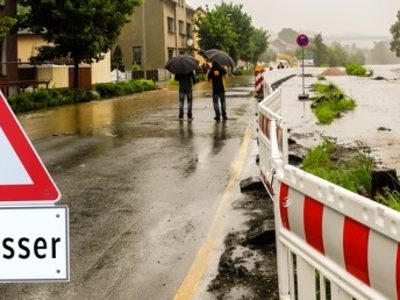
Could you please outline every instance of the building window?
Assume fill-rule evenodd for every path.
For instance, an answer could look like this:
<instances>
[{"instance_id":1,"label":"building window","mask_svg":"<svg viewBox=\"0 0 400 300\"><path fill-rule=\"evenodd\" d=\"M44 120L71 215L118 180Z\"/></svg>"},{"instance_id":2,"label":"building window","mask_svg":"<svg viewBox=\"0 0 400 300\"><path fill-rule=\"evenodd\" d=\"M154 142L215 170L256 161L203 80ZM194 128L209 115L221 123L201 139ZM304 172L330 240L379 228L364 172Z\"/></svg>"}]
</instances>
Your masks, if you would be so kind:
<instances>
[{"instance_id":1,"label":"building window","mask_svg":"<svg viewBox=\"0 0 400 300\"><path fill-rule=\"evenodd\" d=\"M179 50L179 55L185 55L186 54L186 50Z\"/></svg>"},{"instance_id":2,"label":"building window","mask_svg":"<svg viewBox=\"0 0 400 300\"><path fill-rule=\"evenodd\" d=\"M173 33L175 32L174 19L170 17L167 17L168 29L168 33Z\"/></svg>"},{"instance_id":3,"label":"building window","mask_svg":"<svg viewBox=\"0 0 400 300\"><path fill-rule=\"evenodd\" d=\"M192 25L191 23L187 23L186 26L186 34L191 37L192 37Z\"/></svg>"},{"instance_id":4,"label":"building window","mask_svg":"<svg viewBox=\"0 0 400 300\"><path fill-rule=\"evenodd\" d=\"M172 48L168 48L168 59L172 59L170 58L174 57L174 49Z\"/></svg>"},{"instance_id":5,"label":"building window","mask_svg":"<svg viewBox=\"0 0 400 300\"><path fill-rule=\"evenodd\" d=\"M142 65L142 52L141 47L133 47L132 50L132 64L135 65Z\"/></svg>"},{"instance_id":6,"label":"building window","mask_svg":"<svg viewBox=\"0 0 400 300\"><path fill-rule=\"evenodd\" d=\"M180 20L179 21L179 34L181 35L185 35L185 31L184 22Z\"/></svg>"}]
</instances>

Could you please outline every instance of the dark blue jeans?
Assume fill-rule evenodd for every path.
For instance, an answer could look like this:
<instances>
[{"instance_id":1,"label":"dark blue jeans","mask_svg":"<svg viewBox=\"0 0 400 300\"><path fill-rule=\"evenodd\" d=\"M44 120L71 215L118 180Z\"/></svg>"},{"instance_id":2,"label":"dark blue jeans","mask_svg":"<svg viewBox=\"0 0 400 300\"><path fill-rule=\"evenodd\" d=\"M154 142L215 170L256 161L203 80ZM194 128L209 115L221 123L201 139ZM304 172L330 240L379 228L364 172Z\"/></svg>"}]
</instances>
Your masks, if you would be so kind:
<instances>
[{"instance_id":1,"label":"dark blue jeans","mask_svg":"<svg viewBox=\"0 0 400 300\"><path fill-rule=\"evenodd\" d=\"M221 114L224 119L226 116L226 109L225 92L221 92L223 93L214 93L213 96L213 100L215 115L216 118L220 118Z\"/></svg>"},{"instance_id":2,"label":"dark blue jeans","mask_svg":"<svg viewBox=\"0 0 400 300\"><path fill-rule=\"evenodd\" d=\"M179 118L183 118L184 114L184 105L185 95L187 99L187 115L190 119L192 116L192 108L193 94L192 90L181 90L183 91L179 91Z\"/></svg>"}]
</instances>

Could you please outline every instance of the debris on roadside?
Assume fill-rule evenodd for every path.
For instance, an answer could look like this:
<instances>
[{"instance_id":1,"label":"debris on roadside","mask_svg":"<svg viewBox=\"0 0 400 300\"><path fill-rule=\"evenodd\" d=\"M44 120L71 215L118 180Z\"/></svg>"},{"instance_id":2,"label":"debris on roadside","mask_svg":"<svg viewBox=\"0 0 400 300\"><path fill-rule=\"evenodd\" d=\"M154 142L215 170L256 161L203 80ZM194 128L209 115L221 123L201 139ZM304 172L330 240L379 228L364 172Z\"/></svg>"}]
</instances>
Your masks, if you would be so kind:
<instances>
[{"instance_id":1,"label":"debris on roadside","mask_svg":"<svg viewBox=\"0 0 400 300\"><path fill-rule=\"evenodd\" d=\"M346 74L346 72L345 71L338 68L332 67L333 68L328 68L322 72L321 72L319 76L345 76Z\"/></svg>"},{"instance_id":2,"label":"debris on roadside","mask_svg":"<svg viewBox=\"0 0 400 300\"><path fill-rule=\"evenodd\" d=\"M273 205L264 189L263 191L253 191L242 194L242 197L233 203L234 210L244 210L244 213L250 217L246 223L249 229L240 231L230 232L224 240L225 248L224 253L221 255L218 267L218 273L208 286L208 291L212 293L216 299L279 299L276 263L276 254L274 236Z\"/></svg>"},{"instance_id":3,"label":"debris on roadside","mask_svg":"<svg viewBox=\"0 0 400 300\"><path fill-rule=\"evenodd\" d=\"M264 186L260 178L258 177L250 177L246 179L245 179L240 182L240 190L243 194L243 192L259 190L263 190L264 188Z\"/></svg>"},{"instance_id":4,"label":"debris on roadside","mask_svg":"<svg viewBox=\"0 0 400 300\"><path fill-rule=\"evenodd\" d=\"M247 234L247 238L248 243L255 245L270 244L275 242L275 226L274 221L273 219L269 219L264 222L260 225L255 227L255 228L250 230Z\"/></svg>"}]
</instances>

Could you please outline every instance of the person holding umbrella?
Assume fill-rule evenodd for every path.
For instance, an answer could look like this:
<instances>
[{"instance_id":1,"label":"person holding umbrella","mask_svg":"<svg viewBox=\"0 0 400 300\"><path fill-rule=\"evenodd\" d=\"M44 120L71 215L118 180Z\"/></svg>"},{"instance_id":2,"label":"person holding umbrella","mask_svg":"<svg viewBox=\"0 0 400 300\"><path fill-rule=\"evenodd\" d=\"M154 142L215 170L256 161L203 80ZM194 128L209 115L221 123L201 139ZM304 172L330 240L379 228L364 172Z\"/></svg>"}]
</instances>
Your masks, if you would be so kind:
<instances>
[{"instance_id":1,"label":"person holding umbrella","mask_svg":"<svg viewBox=\"0 0 400 300\"><path fill-rule=\"evenodd\" d=\"M213 102L215 114L214 120L220 121L221 115L224 121L228 119L226 112L225 90L224 83L224 76L226 75L226 71L220 64L216 62L212 62L212 66L207 75L208 81L211 81L212 85Z\"/></svg>"},{"instance_id":2,"label":"person holding umbrella","mask_svg":"<svg viewBox=\"0 0 400 300\"><path fill-rule=\"evenodd\" d=\"M198 67L198 61L191 56L187 55L181 55L169 59L166 65L166 69L175 75L175 80L179 82L179 120L183 120L184 116L184 104L185 96L187 99L187 116L188 120L193 120L192 111L192 104L193 96L192 87L196 82L196 78L194 72Z\"/></svg>"},{"instance_id":3,"label":"person holding umbrella","mask_svg":"<svg viewBox=\"0 0 400 300\"><path fill-rule=\"evenodd\" d=\"M227 120L225 95L224 78L226 74L226 70L223 66L231 67L233 69L235 65L235 62L227 52L217 49L212 49L208 50L201 50L200 54L206 58L207 60L212 62L212 67L207 75L207 79L212 82L213 97L213 101L215 113L214 120L219 121L222 115L223 120Z\"/></svg>"},{"instance_id":4,"label":"person holding umbrella","mask_svg":"<svg viewBox=\"0 0 400 300\"><path fill-rule=\"evenodd\" d=\"M187 116L188 120L193 120L192 109L193 95L192 86L196 83L196 79L195 75L193 71L189 72L191 73L183 74L176 74L175 76L175 80L179 82L179 120L183 120L184 116L184 102L186 96L187 102Z\"/></svg>"}]
</instances>

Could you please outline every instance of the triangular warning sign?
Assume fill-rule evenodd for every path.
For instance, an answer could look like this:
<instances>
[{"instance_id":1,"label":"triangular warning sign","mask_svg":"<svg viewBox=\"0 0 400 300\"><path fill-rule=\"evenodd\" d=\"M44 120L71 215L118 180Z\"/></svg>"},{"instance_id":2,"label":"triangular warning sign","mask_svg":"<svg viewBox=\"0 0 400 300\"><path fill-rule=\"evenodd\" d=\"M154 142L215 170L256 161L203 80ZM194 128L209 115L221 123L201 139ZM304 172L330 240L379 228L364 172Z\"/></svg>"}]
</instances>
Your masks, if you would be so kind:
<instances>
[{"instance_id":1,"label":"triangular warning sign","mask_svg":"<svg viewBox=\"0 0 400 300\"><path fill-rule=\"evenodd\" d=\"M55 202L59 200L60 194L56 186L39 157L16 117L8 104L6 99L0 90L0 199L1 203L8 202L38 202L42 203Z\"/></svg>"}]
</instances>

